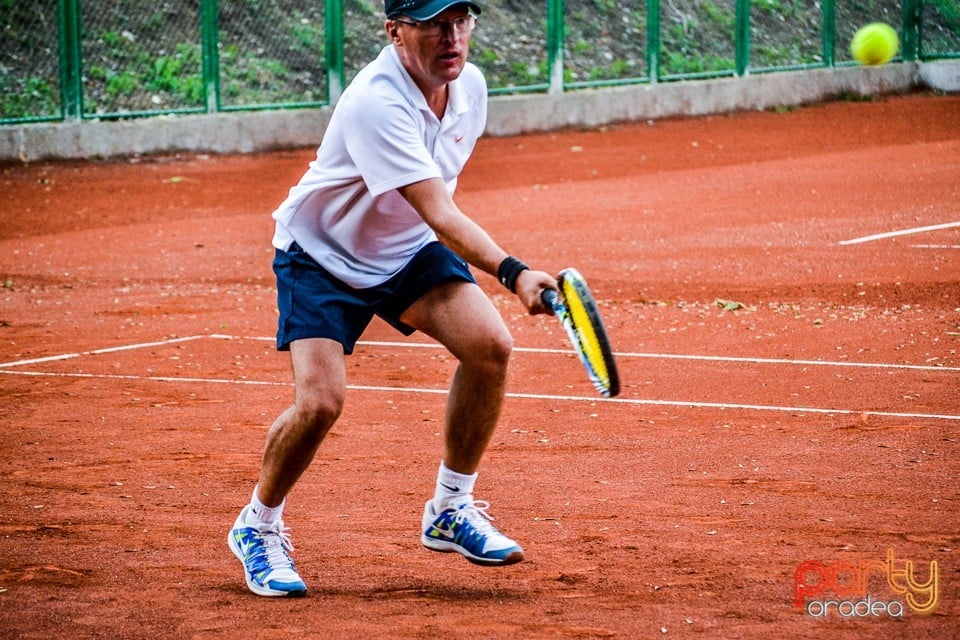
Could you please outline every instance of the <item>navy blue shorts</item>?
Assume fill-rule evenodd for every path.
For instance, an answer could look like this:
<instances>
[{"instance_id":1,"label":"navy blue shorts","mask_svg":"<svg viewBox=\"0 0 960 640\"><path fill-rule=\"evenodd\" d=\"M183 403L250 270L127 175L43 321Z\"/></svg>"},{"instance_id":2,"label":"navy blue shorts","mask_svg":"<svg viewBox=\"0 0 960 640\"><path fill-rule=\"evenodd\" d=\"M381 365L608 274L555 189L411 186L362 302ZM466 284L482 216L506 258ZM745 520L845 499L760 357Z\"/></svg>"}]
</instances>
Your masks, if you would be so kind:
<instances>
[{"instance_id":1,"label":"navy blue shorts","mask_svg":"<svg viewBox=\"0 0 960 640\"><path fill-rule=\"evenodd\" d=\"M353 288L331 275L295 243L287 252L276 250L273 268L276 275L279 316L277 338L277 350L286 351L293 340L312 338L326 338L340 342L346 355L352 353L356 342L375 314L408 336L416 330L398 320L402 313L417 300L439 284L452 280L476 283L466 262L440 242L434 242L427 245L397 274L381 285L362 289Z\"/></svg>"}]
</instances>

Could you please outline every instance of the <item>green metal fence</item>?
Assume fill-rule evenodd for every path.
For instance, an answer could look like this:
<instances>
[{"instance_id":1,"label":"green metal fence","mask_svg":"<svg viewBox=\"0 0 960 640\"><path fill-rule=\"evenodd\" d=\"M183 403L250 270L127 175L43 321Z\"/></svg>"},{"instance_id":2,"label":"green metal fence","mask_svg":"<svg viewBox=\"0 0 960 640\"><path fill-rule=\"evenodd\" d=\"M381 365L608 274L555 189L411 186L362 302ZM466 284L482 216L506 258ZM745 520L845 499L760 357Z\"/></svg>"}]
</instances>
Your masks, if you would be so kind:
<instances>
[{"instance_id":1,"label":"green metal fence","mask_svg":"<svg viewBox=\"0 0 960 640\"><path fill-rule=\"evenodd\" d=\"M0 124L75 119L112 119L170 114L323 106L335 102L344 86L384 45L382 3L378 0L39 0L0 0ZM953 0L549 0L534 2L487 0L471 49L471 59L486 71L491 93L560 92L579 88L731 76L853 64L846 46L857 27L868 22L885 21L897 27L903 41L899 60L914 61L960 57L960 2Z\"/></svg>"}]
</instances>

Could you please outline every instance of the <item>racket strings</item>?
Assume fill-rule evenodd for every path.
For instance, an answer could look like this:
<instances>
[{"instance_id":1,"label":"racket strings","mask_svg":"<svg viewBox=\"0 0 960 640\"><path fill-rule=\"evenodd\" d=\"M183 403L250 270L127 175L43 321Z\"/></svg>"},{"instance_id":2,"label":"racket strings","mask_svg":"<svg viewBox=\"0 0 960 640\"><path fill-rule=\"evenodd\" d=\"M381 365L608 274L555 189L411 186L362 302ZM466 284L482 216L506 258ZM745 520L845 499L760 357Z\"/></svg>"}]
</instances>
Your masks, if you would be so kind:
<instances>
[{"instance_id":1,"label":"racket strings","mask_svg":"<svg viewBox=\"0 0 960 640\"><path fill-rule=\"evenodd\" d=\"M561 285L564 300L569 310L572 327L571 335L575 337L581 348L582 357L589 373L595 378L594 383L602 393L608 392L611 386L610 373L608 369L601 340L596 331L591 316L577 282L570 279L564 279ZM595 311L591 315L597 315Z\"/></svg>"}]
</instances>

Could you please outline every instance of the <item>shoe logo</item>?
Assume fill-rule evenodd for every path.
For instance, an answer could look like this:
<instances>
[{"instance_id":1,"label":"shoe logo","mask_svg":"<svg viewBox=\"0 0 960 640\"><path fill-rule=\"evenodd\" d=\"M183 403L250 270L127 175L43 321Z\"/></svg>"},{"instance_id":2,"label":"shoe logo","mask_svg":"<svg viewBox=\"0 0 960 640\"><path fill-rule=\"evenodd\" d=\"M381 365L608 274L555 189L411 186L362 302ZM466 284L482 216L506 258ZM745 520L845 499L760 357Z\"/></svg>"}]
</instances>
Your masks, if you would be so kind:
<instances>
[{"instance_id":1,"label":"shoe logo","mask_svg":"<svg viewBox=\"0 0 960 640\"><path fill-rule=\"evenodd\" d=\"M240 530L234 530L233 535L234 540L240 550L242 555L246 556L250 545L250 536L248 532Z\"/></svg>"},{"instance_id":2,"label":"shoe logo","mask_svg":"<svg viewBox=\"0 0 960 640\"><path fill-rule=\"evenodd\" d=\"M454 525L445 523L442 528L434 524L432 533L434 537L442 537L452 541L456 537L456 533L454 529Z\"/></svg>"}]
</instances>

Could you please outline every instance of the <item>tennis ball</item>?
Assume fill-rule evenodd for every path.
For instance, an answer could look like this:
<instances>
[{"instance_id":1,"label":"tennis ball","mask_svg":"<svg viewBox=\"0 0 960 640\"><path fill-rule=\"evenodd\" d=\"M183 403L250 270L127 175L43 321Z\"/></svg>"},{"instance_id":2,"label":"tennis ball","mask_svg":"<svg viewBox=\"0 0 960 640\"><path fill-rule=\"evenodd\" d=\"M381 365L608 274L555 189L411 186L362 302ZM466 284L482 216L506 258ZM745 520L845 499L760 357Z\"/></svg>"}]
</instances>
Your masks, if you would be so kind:
<instances>
[{"instance_id":1,"label":"tennis ball","mask_svg":"<svg viewBox=\"0 0 960 640\"><path fill-rule=\"evenodd\" d=\"M850 45L850 50L853 57L862 64L873 66L883 65L891 60L897 53L899 49L899 38L894 28L884 22L874 22L861 27L855 34Z\"/></svg>"}]
</instances>

